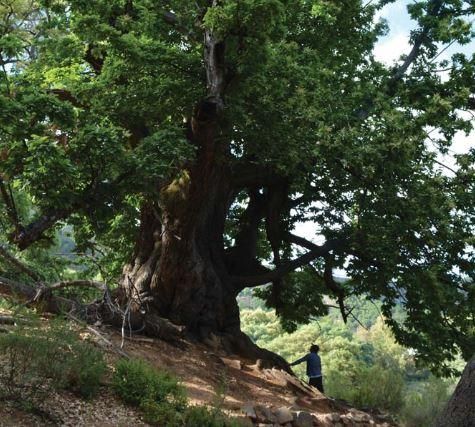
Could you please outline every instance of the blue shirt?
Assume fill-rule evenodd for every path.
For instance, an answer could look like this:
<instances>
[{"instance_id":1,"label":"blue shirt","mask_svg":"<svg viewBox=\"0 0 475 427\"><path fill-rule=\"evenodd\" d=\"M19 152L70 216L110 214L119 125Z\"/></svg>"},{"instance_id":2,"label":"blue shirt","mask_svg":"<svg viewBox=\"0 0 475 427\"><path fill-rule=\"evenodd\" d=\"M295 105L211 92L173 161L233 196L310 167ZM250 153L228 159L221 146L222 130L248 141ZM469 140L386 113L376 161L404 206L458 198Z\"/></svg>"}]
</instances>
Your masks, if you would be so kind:
<instances>
[{"instance_id":1,"label":"blue shirt","mask_svg":"<svg viewBox=\"0 0 475 427\"><path fill-rule=\"evenodd\" d=\"M321 361L320 357L317 353L311 352L294 362L289 365L292 366L299 364L305 361L307 362L306 373L309 378L320 377L322 376Z\"/></svg>"}]
</instances>

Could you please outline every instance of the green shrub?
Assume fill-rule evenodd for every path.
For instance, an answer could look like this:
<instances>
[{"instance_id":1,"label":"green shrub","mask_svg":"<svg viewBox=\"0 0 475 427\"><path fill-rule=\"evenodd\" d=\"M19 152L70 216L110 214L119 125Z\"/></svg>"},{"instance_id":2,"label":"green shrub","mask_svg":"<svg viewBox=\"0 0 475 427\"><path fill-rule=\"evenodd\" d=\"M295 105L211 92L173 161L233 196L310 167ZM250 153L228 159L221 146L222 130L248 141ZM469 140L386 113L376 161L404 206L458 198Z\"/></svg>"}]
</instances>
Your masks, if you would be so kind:
<instances>
[{"instance_id":1,"label":"green shrub","mask_svg":"<svg viewBox=\"0 0 475 427\"><path fill-rule=\"evenodd\" d=\"M184 389L179 383L176 377L167 372L158 371L146 362L139 360L120 360L117 364L113 379L113 387L116 393L127 403L133 406L141 406L143 402L150 401L159 403L164 402L172 403L179 409L186 406L186 399Z\"/></svg>"},{"instance_id":2,"label":"green shrub","mask_svg":"<svg viewBox=\"0 0 475 427\"><path fill-rule=\"evenodd\" d=\"M146 399L140 403L140 408L143 413L144 420L150 424L171 427L182 427L184 424L183 417L184 419L184 408L178 408L175 405L168 402L159 402L148 399Z\"/></svg>"},{"instance_id":3,"label":"green shrub","mask_svg":"<svg viewBox=\"0 0 475 427\"><path fill-rule=\"evenodd\" d=\"M240 427L252 425L252 423L239 419L234 419L229 417L218 408L210 408L203 406L189 406L184 415L184 422L183 426L188 427L194 427L198 426L203 427Z\"/></svg>"},{"instance_id":4,"label":"green shrub","mask_svg":"<svg viewBox=\"0 0 475 427\"><path fill-rule=\"evenodd\" d=\"M404 405L401 411L401 415L402 425L409 427L429 427L433 425L437 417L442 411L450 396L451 390L448 383L441 379L431 376L429 380L419 385L418 389L409 391L406 395Z\"/></svg>"},{"instance_id":5,"label":"green shrub","mask_svg":"<svg viewBox=\"0 0 475 427\"><path fill-rule=\"evenodd\" d=\"M101 379L107 370L107 367L104 361L102 352L101 352L89 345L85 345L82 343L76 343L71 349L69 356L68 354L65 375L65 387L68 389L85 398L90 398L96 395L99 391Z\"/></svg>"},{"instance_id":6,"label":"green shrub","mask_svg":"<svg viewBox=\"0 0 475 427\"><path fill-rule=\"evenodd\" d=\"M226 424L226 420L221 411L217 410L210 409L206 407L202 406L190 406L187 410L185 414L185 421L184 425L187 427L197 426L206 427L225 427L229 424Z\"/></svg>"},{"instance_id":7,"label":"green shrub","mask_svg":"<svg viewBox=\"0 0 475 427\"><path fill-rule=\"evenodd\" d=\"M52 381L49 377L50 371L50 360L52 353L47 341L38 337L24 335L23 333L9 333L4 335L0 335L0 355L1 359L0 368L0 398L18 402L35 400L39 398L41 393L47 391L51 386Z\"/></svg>"},{"instance_id":8,"label":"green shrub","mask_svg":"<svg viewBox=\"0 0 475 427\"><path fill-rule=\"evenodd\" d=\"M63 388L71 391L84 398L91 398L97 393L100 387L101 380L107 369L102 352L94 347L93 345L80 339L77 332L71 329L68 323L57 320L51 323L44 336L54 354L52 357L53 361L49 368L50 376L56 379L55 388Z\"/></svg>"},{"instance_id":9,"label":"green shrub","mask_svg":"<svg viewBox=\"0 0 475 427\"><path fill-rule=\"evenodd\" d=\"M186 408L187 403L184 389L179 383L176 377L167 372L155 370L150 364L140 360L120 360L117 364L113 379L113 387L115 391L123 401L130 405L139 407L143 413L144 419L149 423L155 425L164 425L172 427L176 427L183 426L183 414Z\"/></svg>"},{"instance_id":10,"label":"green shrub","mask_svg":"<svg viewBox=\"0 0 475 427\"><path fill-rule=\"evenodd\" d=\"M362 369L357 377L356 393L353 402L360 407L367 406L393 412L398 410L402 407L403 403L404 379L403 374L400 370L392 368L386 368L376 365L371 367Z\"/></svg>"},{"instance_id":11,"label":"green shrub","mask_svg":"<svg viewBox=\"0 0 475 427\"><path fill-rule=\"evenodd\" d=\"M96 349L90 344L81 340L76 332L72 331L65 322L52 322L50 327L44 328L36 319L30 319L25 323L21 323L12 332L0 335L0 397L18 402L23 401L37 402L41 395L54 389L64 388L72 391L83 397L91 397L98 391L101 379L106 370L106 366L101 352Z\"/></svg>"},{"instance_id":12,"label":"green shrub","mask_svg":"<svg viewBox=\"0 0 475 427\"><path fill-rule=\"evenodd\" d=\"M117 364L113 379L113 388L120 398L125 402L133 406L139 407L143 413L145 421L153 425L172 427L232 427L243 426L241 422L229 418L218 408L209 409L201 406L188 406L184 388L180 384L177 378L167 372L155 370L150 364L140 360L120 360Z\"/></svg>"}]
</instances>

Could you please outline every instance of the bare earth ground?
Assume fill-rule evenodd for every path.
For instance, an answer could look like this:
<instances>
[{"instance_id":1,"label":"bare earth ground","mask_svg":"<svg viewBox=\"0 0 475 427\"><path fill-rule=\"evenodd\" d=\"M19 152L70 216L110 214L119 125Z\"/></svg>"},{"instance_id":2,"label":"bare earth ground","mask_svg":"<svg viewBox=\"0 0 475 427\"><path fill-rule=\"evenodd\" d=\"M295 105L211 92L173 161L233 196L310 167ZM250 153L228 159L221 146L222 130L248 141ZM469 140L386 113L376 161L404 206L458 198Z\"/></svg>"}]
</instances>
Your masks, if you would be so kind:
<instances>
[{"instance_id":1,"label":"bare earth ground","mask_svg":"<svg viewBox=\"0 0 475 427\"><path fill-rule=\"evenodd\" d=\"M212 350L204 345L184 340L175 345L159 340L141 337L125 340L123 349L130 357L144 359L157 368L167 370L179 377L186 388L189 399L192 404L219 405L223 410L231 415L243 417L242 407L261 405L274 408L285 407L295 410L306 410L324 417L333 414L349 414L351 409L345 404L326 397L314 389L304 385L298 381L279 371L271 369L259 369L254 361L242 359L235 356ZM146 426L140 417L140 413L124 405L114 397L108 386L104 384L98 397L90 401L82 400L69 393L55 393L45 400L43 405L45 410L52 415L53 419L46 419L16 409L0 401L0 426L90 426L111 427ZM109 327L94 328L101 333L102 338L88 330L83 334L106 350L107 359L111 366L117 358L122 339L121 334ZM376 420L371 425L390 425Z\"/></svg>"}]
</instances>

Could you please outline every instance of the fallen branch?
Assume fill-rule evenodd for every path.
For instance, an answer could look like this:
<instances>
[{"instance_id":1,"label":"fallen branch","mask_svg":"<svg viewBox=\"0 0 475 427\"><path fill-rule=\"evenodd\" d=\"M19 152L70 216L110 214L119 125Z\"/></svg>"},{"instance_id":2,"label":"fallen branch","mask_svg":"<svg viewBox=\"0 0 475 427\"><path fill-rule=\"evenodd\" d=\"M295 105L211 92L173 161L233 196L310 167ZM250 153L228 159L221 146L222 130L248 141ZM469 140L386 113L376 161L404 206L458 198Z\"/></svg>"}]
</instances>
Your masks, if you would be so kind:
<instances>
[{"instance_id":1,"label":"fallen branch","mask_svg":"<svg viewBox=\"0 0 475 427\"><path fill-rule=\"evenodd\" d=\"M7 297L11 297L16 300L27 301L34 297L37 291L34 287L0 276L0 295Z\"/></svg>"},{"instance_id":2,"label":"fallen branch","mask_svg":"<svg viewBox=\"0 0 475 427\"><path fill-rule=\"evenodd\" d=\"M101 340L116 353L119 355L128 359L130 359L130 356L123 350L115 345L96 329L89 325L85 325L83 324L85 323L71 314L69 313L65 315L72 320L84 326L85 326L85 328L96 336Z\"/></svg>"},{"instance_id":3,"label":"fallen branch","mask_svg":"<svg viewBox=\"0 0 475 427\"><path fill-rule=\"evenodd\" d=\"M40 276L34 271L29 267L16 258L15 256L11 255L3 245L0 245L0 255L5 259L14 267L21 272L26 274L36 282L40 282L41 280Z\"/></svg>"},{"instance_id":4,"label":"fallen branch","mask_svg":"<svg viewBox=\"0 0 475 427\"><path fill-rule=\"evenodd\" d=\"M79 287L83 288L86 287L90 287L95 288L103 292L104 298L107 302L111 302L111 295L109 287L105 283L91 280L74 280L70 281L61 281L48 286L42 286L38 291L35 300L40 300L45 294L50 293L56 290L73 287Z\"/></svg>"},{"instance_id":5,"label":"fallen branch","mask_svg":"<svg viewBox=\"0 0 475 427\"><path fill-rule=\"evenodd\" d=\"M11 280L0 276L0 294L18 302L23 302L29 305L39 306L43 312L47 312L55 314L65 314L69 317L73 316L78 321L91 324L100 320L119 328L124 326L124 317L131 332L142 331L147 335L175 343L179 342L184 333L184 327L176 325L166 319L150 313L143 315L139 313L124 313L112 300L109 288L104 283L87 280L67 281L58 282L50 286L42 285L38 288ZM80 287L94 287L104 291L104 297L102 301L89 304L82 304L71 299L53 295L53 291L73 286ZM87 326L91 332L101 334L91 327Z\"/></svg>"},{"instance_id":6,"label":"fallen branch","mask_svg":"<svg viewBox=\"0 0 475 427\"><path fill-rule=\"evenodd\" d=\"M110 290L106 284L104 283L91 280L73 280L71 281L61 281L48 286L43 285L39 288L37 290L33 298L28 301L28 305L37 304L44 301L56 301L60 300L64 302L69 301L71 306L76 306L76 309L80 307L87 308L87 307L72 300L60 297L53 297L53 291L70 287L91 287L99 289L103 292L103 300L109 305L112 312L112 303Z\"/></svg>"},{"instance_id":7,"label":"fallen branch","mask_svg":"<svg viewBox=\"0 0 475 427\"><path fill-rule=\"evenodd\" d=\"M53 284L47 287L48 289L53 290L51 291L70 287L94 287L104 292L110 292L106 284L105 283L91 280L74 280L70 281L61 281Z\"/></svg>"},{"instance_id":8,"label":"fallen branch","mask_svg":"<svg viewBox=\"0 0 475 427\"><path fill-rule=\"evenodd\" d=\"M10 299L16 302L22 302L28 305L40 302L35 298L43 288L38 288L3 277L0 276L0 295ZM44 298L40 301L44 304L42 308L45 311L57 314L74 311L85 311L85 306L75 301L65 298L51 295L46 299Z\"/></svg>"},{"instance_id":9,"label":"fallen branch","mask_svg":"<svg viewBox=\"0 0 475 427\"><path fill-rule=\"evenodd\" d=\"M12 316L0 316L0 324L7 325L15 325L16 321L15 320Z\"/></svg>"},{"instance_id":10,"label":"fallen branch","mask_svg":"<svg viewBox=\"0 0 475 427\"><path fill-rule=\"evenodd\" d=\"M157 341L153 338L146 337L140 336L135 337L133 336L125 336L125 339L128 340L135 342L139 342L152 344L156 342Z\"/></svg>"}]
</instances>

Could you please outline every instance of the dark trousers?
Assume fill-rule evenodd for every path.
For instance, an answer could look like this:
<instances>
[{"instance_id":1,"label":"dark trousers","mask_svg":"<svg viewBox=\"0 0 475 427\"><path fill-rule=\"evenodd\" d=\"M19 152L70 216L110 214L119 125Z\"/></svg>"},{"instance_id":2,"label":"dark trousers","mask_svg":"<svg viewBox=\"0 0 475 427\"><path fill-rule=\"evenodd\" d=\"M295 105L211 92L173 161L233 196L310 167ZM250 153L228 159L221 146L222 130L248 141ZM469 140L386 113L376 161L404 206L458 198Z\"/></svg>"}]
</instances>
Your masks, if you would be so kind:
<instances>
[{"instance_id":1,"label":"dark trousers","mask_svg":"<svg viewBox=\"0 0 475 427\"><path fill-rule=\"evenodd\" d=\"M318 377L315 377L309 378L309 383L310 385L315 387L322 393L324 393L323 382L322 376Z\"/></svg>"}]
</instances>

